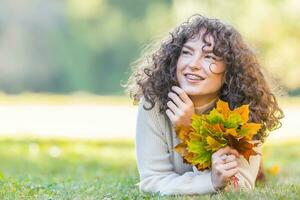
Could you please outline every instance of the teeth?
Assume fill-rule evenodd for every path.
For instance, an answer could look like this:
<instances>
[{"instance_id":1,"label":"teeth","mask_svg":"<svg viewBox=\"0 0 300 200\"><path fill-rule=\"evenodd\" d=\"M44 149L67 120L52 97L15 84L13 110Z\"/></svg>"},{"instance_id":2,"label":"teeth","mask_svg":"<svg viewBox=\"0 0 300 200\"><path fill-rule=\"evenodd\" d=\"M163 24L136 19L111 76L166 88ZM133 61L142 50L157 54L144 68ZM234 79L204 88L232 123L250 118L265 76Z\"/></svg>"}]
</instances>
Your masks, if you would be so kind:
<instances>
[{"instance_id":1,"label":"teeth","mask_svg":"<svg viewBox=\"0 0 300 200\"><path fill-rule=\"evenodd\" d=\"M186 77L193 80L202 80L202 78L196 75L190 74L186 74Z\"/></svg>"}]
</instances>

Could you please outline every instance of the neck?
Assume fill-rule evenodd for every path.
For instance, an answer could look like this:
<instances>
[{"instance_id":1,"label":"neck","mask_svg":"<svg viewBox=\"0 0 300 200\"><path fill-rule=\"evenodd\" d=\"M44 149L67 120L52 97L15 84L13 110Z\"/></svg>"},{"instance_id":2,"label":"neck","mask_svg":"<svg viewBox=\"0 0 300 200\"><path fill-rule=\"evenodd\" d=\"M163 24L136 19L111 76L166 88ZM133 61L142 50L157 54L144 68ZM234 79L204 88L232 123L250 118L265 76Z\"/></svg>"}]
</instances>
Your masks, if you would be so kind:
<instances>
[{"instance_id":1,"label":"neck","mask_svg":"<svg viewBox=\"0 0 300 200\"><path fill-rule=\"evenodd\" d=\"M198 97L192 97L192 96L190 97L194 104L194 107L200 107L205 105L211 102L217 98L218 96L216 93L215 95L211 95Z\"/></svg>"}]
</instances>

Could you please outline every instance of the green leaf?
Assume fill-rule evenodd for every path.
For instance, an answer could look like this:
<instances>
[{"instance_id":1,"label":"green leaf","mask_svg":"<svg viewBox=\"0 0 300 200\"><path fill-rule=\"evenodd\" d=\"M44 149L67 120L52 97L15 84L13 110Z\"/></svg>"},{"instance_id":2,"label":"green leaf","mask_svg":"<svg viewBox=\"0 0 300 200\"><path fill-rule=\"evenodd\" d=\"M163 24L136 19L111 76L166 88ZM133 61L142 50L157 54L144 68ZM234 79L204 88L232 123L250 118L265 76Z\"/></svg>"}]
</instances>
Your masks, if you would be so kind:
<instances>
[{"instance_id":1,"label":"green leaf","mask_svg":"<svg viewBox=\"0 0 300 200\"><path fill-rule=\"evenodd\" d=\"M224 127L229 129L234 128L236 128L243 123L241 116L237 114L234 113L230 115L226 121L224 121Z\"/></svg>"},{"instance_id":2,"label":"green leaf","mask_svg":"<svg viewBox=\"0 0 300 200\"><path fill-rule=\"evenodd\" d=\"M194 130L195 130L199 135L201 131L202 132L203 127L203 123L204 121L202 116L201 115L197 115L195 113L192 117L192 121L191 125Z\"/></svg>"},{"instance_id":3,"label":"green leaf","mask_svg":"<svg viewBox=\"0 0 300 200\"><path fill-rule=\"evenodd\" d=\"M205 151L207 150L205 149L206 143L204 141L196 140L192 140L188 142L187 141L187 145L189 152L200 154L204 152Z\"/></svg>"},{"instance_id":4,"label":"green leaf","mask_svg":"<svg viewBox=\"0 0 300 200\"><path fill-rule=\"evenodd\" d=\"M204 164L206 166L210 166L211 164L211 160L212 152L210 151L204 151L200 154L196 154L194 157L194 163L193 163L194 165L199 164Z\"/></svg>"},{"instance_id":5,"label":"green leaf","mask_svg":"<svg viewBox=\"0 0 300 200\"><path fill-rule=\"evenodd\" d=\"M191 141L187 143L187 145L188 151L194 154L194 155L191 161L190 159L192 165L195 165L200 164L198 167L199 170L203 170L208 168L206 167L210 167L211 163L211 159L212 151L206 149L207 144L205 140L199 141L201 140L191 140Z\"/></svg>"},{"instance_id":6,"label":"green leaf","mask_svg":"<svg viewBox=\"0 0 300 200\"><path fill-rule=\"evenodd\" d=\"M207 118L208 122L213 125L213 124L222 123L224 120L223 115L220 113L215 109L214 109L208 114Z\"/></svg>"}]
</instances>

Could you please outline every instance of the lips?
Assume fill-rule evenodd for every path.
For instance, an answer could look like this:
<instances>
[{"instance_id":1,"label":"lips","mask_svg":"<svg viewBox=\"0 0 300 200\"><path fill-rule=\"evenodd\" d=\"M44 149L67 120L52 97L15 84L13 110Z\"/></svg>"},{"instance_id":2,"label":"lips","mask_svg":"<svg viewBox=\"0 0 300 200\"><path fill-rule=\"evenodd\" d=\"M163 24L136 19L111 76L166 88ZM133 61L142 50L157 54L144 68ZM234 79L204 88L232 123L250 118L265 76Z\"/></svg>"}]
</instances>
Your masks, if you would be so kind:
<instances>
[{"instance_id":1,"label":"lips","mask_svg":"<svg viewBox=\"0 0 300 200\"><path fill-rule=\"evenodd\" d=\"M201 81L205 79L203 76L197 74L191 73L188 73L184 74L185 77L190 80L195 81Z\"/></svg>"}]
</instances>

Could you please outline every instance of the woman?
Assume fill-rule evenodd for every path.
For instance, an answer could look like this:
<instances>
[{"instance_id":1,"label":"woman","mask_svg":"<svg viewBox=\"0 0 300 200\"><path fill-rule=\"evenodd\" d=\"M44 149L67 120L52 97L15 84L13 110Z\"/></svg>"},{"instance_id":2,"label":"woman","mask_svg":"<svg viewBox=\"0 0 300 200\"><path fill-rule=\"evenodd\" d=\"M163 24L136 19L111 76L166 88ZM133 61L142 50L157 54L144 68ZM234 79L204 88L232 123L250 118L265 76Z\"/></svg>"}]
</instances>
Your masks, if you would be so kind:
<instances>
[{"instance_id":1,"label":"woman","mask_svg":"<svg viewBox=\"0 0 300 200\"><path fill-rule=\"evenodd\" d=\"M249 104L251 122L262 123L262 127L254 139L262 143L270 131L280 127L279 119L284 116L268 86L255 55L251 49L247 46L235 28L216 19L211 19L198 15L194 15L186 22L175 28L166 39L161 42L158 48L138 61L128 83L128 89L135 102L140 102L138 111L136 133L136 142L137 164L140 177L139 187L141 191L152 192L159 192L163 195L170 194L199 194L212 193L225 187L231 177L237 176L239 188L253 189L261 160L261 154L251 156L249 162L234 149L227 147L219 150L212 155L212 169L200 172L194 167L183 162L182 157L174 151L174 147L180 142L176 136L175 130L178 125L190 126L191 116L195 113L199 114L209 112L215 105L216 101L220 99L229 103L231 110L244 104ZM255 150L261 153L261 145Z\"/></svg>"}]
</instances>

